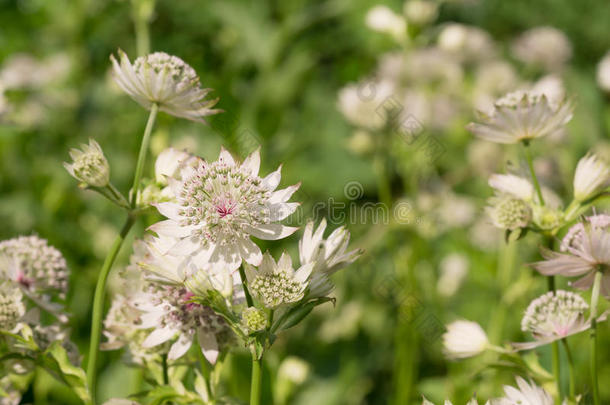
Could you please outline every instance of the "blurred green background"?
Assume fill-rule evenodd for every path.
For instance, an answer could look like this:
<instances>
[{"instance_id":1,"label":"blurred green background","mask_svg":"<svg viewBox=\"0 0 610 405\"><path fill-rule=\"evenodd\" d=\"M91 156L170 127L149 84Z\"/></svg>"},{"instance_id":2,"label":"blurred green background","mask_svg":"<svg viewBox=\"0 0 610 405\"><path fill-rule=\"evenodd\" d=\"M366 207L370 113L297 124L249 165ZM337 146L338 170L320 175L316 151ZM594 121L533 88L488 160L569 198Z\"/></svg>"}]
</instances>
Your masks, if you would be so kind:
<instances>
[{"instance_id":1,"label":"blurred green background","mask_svg":"<svg viewBox=\"0 0 610 405\"><path fill-rule=\"evenodd\" d=\"M150 21L150 49L176 54L196 69L204 86L213 88L225 113L211 118L209 127L161 114L152 141L153 156L168 146L187 149L214 160L222 144L242 158L257 145L262 147L263 174L284 163L282 185L303 181L296 199L305 203L293 221L302 224L310 217L330 216L334 227L345 221L356 245L367 250L363 258L337 277L337 307L319 307L307 322L279 339L267 359L264 404L420 404L422 393L436 403L447 397L461 404L475 392L483 398L501 395L501 385L514 382L511 373L484 367L484 358L451 364L442 358L439 331L442 325L459 317L480 322L497 343L527 339L519 330L520 315L530 300L545 290L545 282L523 264L536 260L539 241L532 238L520 245L508 280L498 270L499 258L512 254L503 247L501 232L488 229L483 208L491 192L486 185L488 173L506 170L506 160L519 161L517 148L485 148L463 129L473 117L473 107L464 104L449 124L436 128L434 115L422 124L443 146L442 158L429 161L399 138L385 153L370 153L371 136L359 138L337 107L340 88L372 75L382 54L402 49L389 37L366 27L366 14L376 3L360 0L235 1L157 0ZM6 69L17 57L33 59L17 68L28 82L4 91L11 110L0 116L0 240L35 232L63 252L72 270L69 304L73 339L84 354L88 340L92 292L101 263L124 217L100 196L81 191L62 166L70 149L94 137L110 159L112 182L125 193L130 186L137 150L148 114L117 88L111 80L109 56L121 47L133 58L137 55L134 16L137 6L148 7L147 1L0 0L0 69ZM535 81L544 73L517 60L510 53L511 42L528 28L550 25L564 32L571 43L572 56L558 73L576 104L576 115L562 141L536 145L544 180L565 195L569 190L574 163L590 148L608 154L608 99L595 83L596 65L610 48L610 8L605 0L510 0L440 2L437 20L412 34L411 49L432 46L443 24L453 21L481 27L493 37L498 57L508 61L522 80ZM139 373L122 364L119 351L102 354L101 398L127 395L139 389ZM23 401L38 404L73 404L79 400L41 371ZM228 391L242 399L247 398L249 371L248 354L234 353L226 370ZM406 204L409 220L386 223L359 214L376 201ZM291 380L290 376L269 375L290 355L307 363L306 379L272 389L269 378ZM578 391L587 392L586 337L578 336L573 345L579 372ZM601 327L601 381L610 381L609 347L610 331L606 322ZM454 266L467 269L456 291L447 293L441 286L444 269ZM475 70L464 61L465 74L458 83L461 95L472 91ZM159 218L152 216L139 223L133 237ZM387 0L383 3L401 15L403 2ZM296 255L296 236L284 241L284 248ZM128 244L115 267L125 265L130 254ZM549 367L549 350L540 349L541 363ZM610 402L610 386L602 384L602 396ZM350 183L358 189L355 198L345 192ZM507 286L514 286L508 299L499 300ZM148 158L149 176L154 158Z\"/></svg>"}]
</instances>

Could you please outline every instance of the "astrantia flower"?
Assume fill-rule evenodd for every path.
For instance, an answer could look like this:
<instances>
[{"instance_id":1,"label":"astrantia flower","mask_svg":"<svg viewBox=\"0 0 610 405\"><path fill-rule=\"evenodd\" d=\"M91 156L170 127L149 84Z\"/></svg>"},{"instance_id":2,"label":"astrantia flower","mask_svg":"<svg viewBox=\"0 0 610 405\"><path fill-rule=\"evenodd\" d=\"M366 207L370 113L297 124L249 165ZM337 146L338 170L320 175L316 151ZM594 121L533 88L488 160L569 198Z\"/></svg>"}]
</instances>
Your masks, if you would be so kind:
<instances>
[{"instance_id":1,"label":"astrantia flower","mask_svg":"<svg viewBox=\"0 0 610 405\"><path fill-rule=\"evenodd\" d=\"M478 405L478 400L477 402L476 398L473 398L465 404L468 405ZM433 403L429 401L424 397L423 400L422 405L434 405ZM449 400L445 400L444 405L453 405L453 403ZM489 403L490 402L486 403L489 404Z\"/></svg>"},{"instance_id":2,"label":"astrantia flower","mask_svg":"<svg viewBox=\"0 0 610 405\"><path fill-rule=\"evenodd\" d=\"M606 92L610 92L610 51L602 59L597 66L597 72L596 76L599 87Z\"/></svg>"},{"instance_id":3,"label":"astrantia flower","mask_svg":"<svg viewBox=\"0 0 610 405\"><path fill-rule=\"evenodd\" d=\"M309 221L306 226L304 233L299 243L299 253L301 266L310 263L314 265L310 282L309 296L316 297L326 296L332 290L333 286L328 277L337 271L352 263L362 255L363 251L358 249L347 251L350 238L350 233L343 226L336 229L324 240L324 234L327 224L325 219L323 219L314 233L314 221Z\"/></svg>"},{"instance_id":4,"label":"astrantia flower","mask_svg":"<svg viewBox=\"0 0 610 405\"><path fill-rule=\"evenodd\" d=\"M119 50L120 64L112 54L111 59L113 66L114 79L121 88L137 102L145 108L150 110L153 104L157 104L160 110L172 115L199 122L205 122L204 117L220 112L220 110L212 109L219 99L205 100L211 89L201 88L199 79L194 69L178 57L169 55L163 52L157 52L137 58L132 65L128 57L123 51Z\"/></svg>"},{"instance_id":5,"label":"astrantia flower","mask_svg":"<svg viewBox=\"0 0 610 405\"><path fill-rule=\"evenodd\" d=\"M241 313L242 326L245 330L247 334L255 332L264 330L267 326L268 320L265 312L257 308L253 307L248 307Z\"/></svg>"},{"instance_id":6,"label":"astrantia flower","mask_svg":"<svg viewBox=\"0 0 610 405\"><path fill-rule=\"evenodd\" d=\"M225 321L210 308L190 301L193 295L185 289L168 286L151 288L149 292L141 295L135 300L134 305L142 312L140 329L153 329L141 345L145 348L151 348L167 342L172 343L168 355L168 359L174 360L183 356L193 344L193 340L197 338L198 343L204 355L209 362L215 363L222 346L230 341L232 335Z\"/></svg>"},{"instance_id":7,"label":"astrantia flower","mask_svg":"<svg viewBox=\"0 0 610 405\"><path fill-rule=\"evenodd\" d=\"M366 19L366 25L373 30L391 35L398 40L402 39L406 33L406 21L402 16L395 14L389 7L379 5L372 8L367 12Z\"/></svg>"},{"instance_id":8,"label":"astrantia flower","mask_svg":"<svg viewBox=\"0 0 610 405\"><path fill-rule=\"evenodd\" d=\"M516 377L518 389L510 386L504 386L505 397L497 399L491 402L495 405L553 405L554 403L553 399L549 393L542 388L538 386L531 380L529 384L522 377Z\"/></svg>"},{"instance_id":9,"label":"astrantia flower","mask_svg":"<svg viewBox=\"0 0 610 405\"><path fill-rule=\"evenodd\" d=\"M544 26L533 28L523 33L515 42L512 48L513 52L518 59L526 63L540 66L549 70L554 70L560 68L572 56L572 47L569 40L563 32L553 27Z\"/></svg>"},{"instance_id":10,"label":"astrantia flower","mask_svg":"<svg viewBox=\"0 0 610 405\"><path fill-rule=\"evenodd\" d=\"M578 201L583 201L593 196L606 186L607 186L610 179L610 169L607 163L594 154L589 154L579 160L576 169L573 182L574 192L574 198Z\"/></svg>"},{"instance_id":11,"label":"astrantia flower","mask_svg":"<svg viewBox=\"0 0 610 405\"><path fill-rule=\"evenodd\" d=\"M561 129L572 117L572 105L564 100L555 105L548 100L546 96L526 92L518 91L509 94L496 101L494 110L489 115L479 111L481 123L470 123L466 128L482 139L498 143L511 144L553 134Z\"/></svg>"},{"instance_id":12,"label":"astrantia flower","mask_svg":"<svg viewBox=\"0 0 610 405\"><path fill-rule=\"evenodd\" d=\"M49 245L47 241L36 236L22 236L0 242L0 253L13 260L16 265L1 269L5 278L9 279L21 286L27 292L44 293L48 292L57 293L62 299L67 291L69 273L65 259L57 249Z\"/></svg>"},{"instance_id":13,"label":"astrantia flower","mask_svg":"<svg viewBox=\"0 0 610 405\"><path fill-rule=\"evenodd\" d=\"M25 306L23 302L23 295L20 289L11 283L4 281L0 281L0 330L12 332L25 313Z\"/></svg>"},{"instance_id":14,"label":"astrantia flower","mask_svg":"<svg viewBox=\"0 0 610 405\"><path fill-rule=\"evenodd\" d=\"M186 167L181 181L169 181L178 203L168 202L157 204L159 212L170 219L158 223L150 228L158 234L175 238L179 241L167 250L169 254L177 256L192 256L195 263L207 263L215 270L232 272L238 268L243 260L255 266L260 264L262 257L260 249L250 238L251 236L267 240L276 240L289 236L298 228L284 226L279 222L294 212L299 204L287 202L300 185L295 185L281 190L275 191L280 181L280 168L263 179L258 176L260 158L258 150L252 154L241 164L235 162L229 153L223 149L218 160L210 163L201 160L195 168Z\"/></svg>"},{"instance_id":15,"label":"astrantia flower","mask_svg":"<svg viewBox=\"0 0 610 405\"><path fill-rule=\"evenodd\" d=\"M451 359L456 359L472 357L484 352L489 344L487 336L478 323L464 320L459 320L447 325L447 330L443 335L444 354Z\"/></svg>"},{"instance_id":16,"label":"astrantia flower","mask_svg":"<svg viewBox=\"0 0 610 405\"><path fill-rule=\"evenodd\" d=\"M82 144L82 150L75 149L71 149L69 153L74 163L63 163L66 170L76 179L88 185L95 187L104 187L109 184L110 168L107 160L104 155L102 150L98 143L91 138L88 145Z\"/></svg>"},{"instance_id":17,"label":"astrantia flower","mask_svg":"<svg viewBox=\"0 0 610 405\"><path fill-rule=\"evenodd\" d=\"M356 84L351 84L341 89L338 96L338 108L348 121L354 125L371 130L381 130L389 121L389 112L384 107L384 102L395 93L395 85L386 79L385 81L378 81L364 82Z\"/></svg>"},{"instance_id":18,"label":"astrantia flower","mask_svg":"<svg viewBox=\"0 0 610 405\"><path fill-rule=\"evenodd\" d=\"M283 253L277 263L270 254L266 252L259 267L246 266L246 275L250 292L257 300L267 308L274 309L282 306L286 306L300 301L303 297L308 284L308 280L315 263L309 263L302 265L299 269L295 271L292 266L292 261L289 255Z\"/></svg>"},{"instance_id":19,"label":"astrantia flower","mask_svg":"<svg viewBox=\"0 0 610 405\"><path fill-rule=\"evenodd\" d=\"M495 226L501 229L513 230L527 227L532 218L532 208L523 200L506 195L501 197L494 197L489 200L490 205L486 209L494 225Z\"/></svg>"},{"instance_id":20,"label":"astrantia flower","mask_svg":"<svg viewBox=\"0 0 610 405\"><path fill-rule=\"evenodd\" d=\"M601 291L606 297L610 296L610 215L596 215L586 218L585 222L574 225L565 236L561 246L565 254L544 249L541 253L546 260L532 264L542 275L562 275L568 277L585 276L571 284L574 288L587 289L593 285L596 271L601 269L603 273Z\"/></svg>"},{"instance_id":21,"label":"astrantia flower","mask_svg":"<svg viewBox=\"0 0 610 405\"><path fill-rule=\"evenodd\" d=\"M513 346L519 350L529 349L544 345L577 333L584 331L590 327L590 321L587 321L584 314L589 307L588 305L580 295L570 292L562 290L554 292L549 292L532 301L528 307L521 322L521 329L525 332L530 332L537 341L525 343L513 343Z\"/></svg>"}]
</instances>

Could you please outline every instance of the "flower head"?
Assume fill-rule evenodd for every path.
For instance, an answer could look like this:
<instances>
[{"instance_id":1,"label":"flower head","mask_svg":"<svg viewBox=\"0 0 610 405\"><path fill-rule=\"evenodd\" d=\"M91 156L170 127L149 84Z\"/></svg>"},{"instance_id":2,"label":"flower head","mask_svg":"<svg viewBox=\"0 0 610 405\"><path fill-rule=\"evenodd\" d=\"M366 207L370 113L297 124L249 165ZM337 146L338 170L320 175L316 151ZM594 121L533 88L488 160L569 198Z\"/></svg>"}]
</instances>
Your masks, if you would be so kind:
<instances>
[{"instance_id":1,"label":"flower head","mask_svg":"<svg viewBox=\"0 0 610 405\"><path fill-rule=\"evenodd\" d=\"M503 196L501 197L494 197L490 199L490 206L487 207L487 211L494 225L501 229L513 230L527 227L532 218L532 210L530 206L522 200L508 196Z\"/></svg>"},{"instance_id":2,"label":"flower head","mask_svg":"<svg viewBox=\"0 0 610 405\"><path fill-rule=\"evenodd\" d=\"M2 266L0 272L4 273L3 278L11 280L22 287L25 292L40 293L54 292L58 294L60 298L64 297L67 290L69 273L66 262L62 254L56 249L49 245L47 241L36 236L22 236L0 242L0 255L4 255L16 265L12 266Z\"/></svg>"},{"instance_id":3,"label":"flower head","mask_svg":"<svg viewBox=\"0 0 610 405\"><path fill-rule=\"evenodd\" d=\"M542 388L538 386L532 381L528 382L520 377L516 377L518 389L510 386L504 386L505 396L494 401L494 405L553 405L554 403L553 399L549 393Z\"/></svg>"},{"instance_id":4,"label":"flower head","mask_svg":"<svg viewBox=\"0 0 610 405\"><path fill-rule=\"evenodd\" d=\"M597 72L596 76L599 87L606 92L610 92L610 51L602 59L597 66Z\"/></svg>"},{"instance_id":5,"label":"flower head","mask_svg":"<svg viewBox=\"0 0 610 405\"><path fill-rule=\"evenodd\" d=\"M579 160L576 169L573 182L574 192L574 198L578 201L583 201L593 196L604 187L607 186L610 179L610 169L607 163L594 154L589 154Z\"/></svg>"},{"instance_id":6,"label":"flower head","mask_svg":"<svg viewBox=\"0 0 610 405\"><path fill-rule=\"evenodd\" d=\"M481 123L470 123L466 128L482 139L498 143L511 144L553 134L561 129L572 117L572 105L564 100L557 103L550 103L546 95L535 94L530 92L517 91L508 94L496 101L494 109L490 114L479 112Z\"/></svg>"},{"instance_id":7,"label":"flower head","mask_svg":"<svg viewBox=\"0 0 610 405\"><path fill-rule=\"evenodd\" d=\"M596 271L601 268L603 272L601 291L606 297L610 296L610 215L596 215L586 218L585 222L574 225L568 232L562 242L561 249L562 253L544 249L542 253L545 260L532 264L542 275L562 275L568 277L584 276L571 284L574 288L586 289L592 286Z\"/></svg>"},{"instance_id":8,"label":"flower head","mask_svg":"<svg viewBox=\"0 0 610 405\"><path fill-rule=\"evenodd\" d=\"M218 160L210 163L200 160L195 168L186 166L181 181L169 181L177 202L166 202L157 204L158 211L170 219L153 225L151 229L161 236L176 238L177 242L164 251L176 256L193 256L194 263L206 263L216 270L232 272L238 268L243 260L252 265L259 265L262 259L261 251L255 243L250 240L251 236L268 240L281 239L295 232L297 228L284 226L279 222L294 212L299 204L287 202L300 185L295 185L282 190L275 191L280 181L280 168L263 179L258 176L260 162L259 151L254 152L241 164L235 162L229 153L223 149Z\"/></svg>"},{"instance_id":9,"label":"flower head","mask_svg":"<svg viewBox=\"0 0 610 405\"><path fill-rule=\"evenodd\" d=\"M113 68L114 78L118 85L133 99L145 108L150 109L153 104L157 104L160 110L175 116L199 122L205 122L204 117L221 112L222 111L211 108L217 103L218 99L206 100L206 96L212 90L201 88L199 79L194 69L178 57L169 55L163 52L157 52L143 56L137 58L132 65L128 57L123 51L119 50L120 64L112 54L111 57Z\"/></svg>"},{"instance_id":10,"label":"flower head","mask_svg":"<svg viewBox=\"0 0 610 405\"><path fill-rule=\"evenodd\" d=\"M580 295L563 290L559 290L555 292L551 291L539 297L531 302L522 318L521 327L524 332L530 332L536 340L535 342L521 343L514 343L513 346L518 349L528 349L549 343L583 331L589 328L590 322L586 321L584 314L589 307L588 305Z\"/></svg>"},{"instance_id":11,"label":"flower head","mask_svg":"<svg viewBox=\"0 0 610 405\"><path fill-rule=\"evenodd\" d=\"M250 291L255 298L267 308L274 309L282 306L286 306L300 301L304 296L305 291L308 285L308 279L312 271L314 264L312 263L305 264L295 271L292 265L292 261L289 255L283 253L277 263L267 251L264 255L260 266L256 269L251 266L246 266L246 275Z\"/></svg>"},{"instance_id":12,"label":"flower head","mask_svg":"<svg viewBox=\"0 0 610 405\"><path fill-rule=\"evenodd\" d=\"M443 340L444 352L447 357L451 359L456 359L472 357L484 352L489 344L487 336L481 327L478 323L464 320L459 320L447 325L447 330L443 336Z\"/></svg>"},{"instance_id":13,"label":"flower head","mask_svg":"<svg viewBox=\"0 0 610 405\"><path fill-rule=\"evenodd\" d=\"M107 160L104 155L102 150L98 143L91 138L88 145L82 144L82 150L75 149L71 149L70 153L73 163L63 163L66 170L76 179L88 185L95 187L104 187L109 184L110 168Z\"/></svg>"},{"instance_id":14,"label":"flower head","mask_svg":"<svg viewBox=\"0 0 610 405\"><path fill-rule=\"evenodd\" d=\"M267 326L268 320L265 312L257 308L253 307L249 307L243 310L241 315L242 321L242 327L245 329L246 333L251 333L264 330Z\"/></svg>"},{"instance_id":15,"label":"flower head","mask_svg":"<svg viewBox=\"0 0 610 405\"><path fill-rule=\"evenodd\" d=\"M402 39L406 33L406 22L404 18L396 14L389 7L379 5L372 8L367 12L366 19L366 25L373 30L391 35L398 40Z\"/></svg>"},{"instance_id":16,"label":"flower head","mask_svg":"<svg viewBox=\"0 0 610 405\"><path fill-rule=\"evenodd\" d=\"M503 194L507 194L519 199L526 201L531 201L534 197L534 189L530 181L520 176L512 174L493 174L489 179L489 185L497 192Z\"/></svg>"},{"instance_id":17,"label":"flower head","mask_svg":"<svg viewBox=\"0 0 610 405\"><path fill-rule=\"evenodd\" d=\"M555 70L562 67L565 62L572 56L572 47L569 40L563 32L555 28L546 26L533 28L523 33L515 42L512 48L513 52L518 59L528 64L540 66L548 70Z\"/></svg>"},{"instance_id":18,"label":"flower head","mask_svg":"<svg viewBox=\"0 0 610 405\"><path fill-rule=\"evenodd\" d=\"M168 286L152 286L149 290L136 298L134 304L142 313L139 327L151 331L142 343L142 348L152 348L167 342L171 344L167 359L174 360L180 358L187 352L196 338L206 359L214 364L222 347L232 340L232 334L225 321L210 308L190 301L194 295L183 288Z\"/></svg>"},{"instance_id":19,"label":"flower head","mask_svg":"<svg viewBox=\"0 0 610 405\"><path fill-rule=\"evenodd\" d=\"M0 330L12 332L14 330L18 323L25 314L25 306L23 302L23 295L20 289L15 287L13 284L5 281L0 281Z\"/></svg>"}]
</instances>

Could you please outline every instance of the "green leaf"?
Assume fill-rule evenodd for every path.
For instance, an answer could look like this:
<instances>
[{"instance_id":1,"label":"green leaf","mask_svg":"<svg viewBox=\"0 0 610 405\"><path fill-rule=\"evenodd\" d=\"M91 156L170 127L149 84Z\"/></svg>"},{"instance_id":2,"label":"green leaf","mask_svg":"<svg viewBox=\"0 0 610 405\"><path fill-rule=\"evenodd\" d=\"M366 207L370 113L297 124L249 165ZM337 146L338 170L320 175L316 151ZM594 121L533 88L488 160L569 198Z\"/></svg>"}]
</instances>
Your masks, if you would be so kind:
<instances>
[{"instance_id":1,"label":"green leaf","mask_svg":"<svg viewBox=\"0 0 610 405\"><path fill-rule=\"evenodd\" d=\"M40 365L52 375L69 386L85 403L89 403L91 399L86 380L86 375L83 369L72 364L69 359L65 348L57 341L51 344L41 357L39 361Z\"/></svg>"},{"instance_id":2,"label":"green leaf","mask_svg":"<svg viewBox=\"0 0 610 405\"><path fill-rule=\"evenodd\" d=\"M318 298L303 304L295 307L290 310L285 314L272 326L271 331L273 333L278 330L285 330L291 328L299 323L317 306L330 301L334 302L334 298L325 297L321 297L323 298Z\"/></svg>"}]
</instances>

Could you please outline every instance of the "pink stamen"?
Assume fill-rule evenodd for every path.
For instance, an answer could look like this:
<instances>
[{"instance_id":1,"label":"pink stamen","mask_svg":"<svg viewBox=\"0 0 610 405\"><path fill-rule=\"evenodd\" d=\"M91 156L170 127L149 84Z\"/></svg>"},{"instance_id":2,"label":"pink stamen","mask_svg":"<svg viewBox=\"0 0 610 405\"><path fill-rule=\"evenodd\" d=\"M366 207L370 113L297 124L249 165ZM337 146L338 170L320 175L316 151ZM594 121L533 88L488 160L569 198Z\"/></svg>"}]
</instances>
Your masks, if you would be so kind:
<instances>
[{"instance_id":1,"label":"pink stamen","mask_svg":"<svg viewBox=\"0 0 610 405\"><path fill-rule=\"evenodd\" d=\"M216 210L220 216L222 218L223 218L228 215L233 213L233 209L235 208L235 204L223 202L221 204L216 206Z\"/></svg>"}]
</instances>

